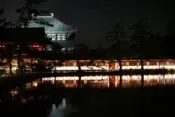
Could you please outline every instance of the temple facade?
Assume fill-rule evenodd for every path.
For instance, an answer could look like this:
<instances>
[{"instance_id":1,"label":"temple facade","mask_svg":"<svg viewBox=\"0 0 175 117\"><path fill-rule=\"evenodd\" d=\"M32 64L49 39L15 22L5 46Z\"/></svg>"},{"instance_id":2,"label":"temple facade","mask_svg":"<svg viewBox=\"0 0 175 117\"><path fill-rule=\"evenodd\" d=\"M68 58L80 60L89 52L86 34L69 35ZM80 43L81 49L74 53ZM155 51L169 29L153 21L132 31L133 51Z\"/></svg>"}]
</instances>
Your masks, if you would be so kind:
<instances>
[{"instance_id":1,"label":"temple facade","mask_svg":"<svg viewBox=\"0 0 175 117\"><path fill-rule=\"evenodd\" d=\"M68 42L68 37L69 39L71 35L76 33L77 31L77 29L72 27L72 26L66 24L55 17L53 13L49 13L51 14L36 16L37 20L31 20L28 25L28 28L44 28L45 30L46 35L50 38L51 38L52 42L59 43L63 46L69 45L71 44L69 40ZM38 23L37 21L39 20L40 22Z\"/></svg>"}]
</instances>

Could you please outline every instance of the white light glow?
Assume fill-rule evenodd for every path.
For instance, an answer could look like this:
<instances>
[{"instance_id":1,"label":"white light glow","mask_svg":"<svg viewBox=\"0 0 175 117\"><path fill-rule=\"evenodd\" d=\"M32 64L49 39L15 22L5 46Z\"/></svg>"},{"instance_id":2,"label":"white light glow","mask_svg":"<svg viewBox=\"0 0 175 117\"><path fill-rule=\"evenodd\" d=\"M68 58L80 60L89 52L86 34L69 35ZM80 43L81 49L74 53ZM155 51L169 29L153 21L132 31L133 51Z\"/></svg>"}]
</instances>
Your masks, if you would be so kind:
<instances>
[{"instance_id":1,"label":"white light glow","mask_svg":"<svg viewBox=\"0 0 175 117\"><path fill-rule=\"evenodd\" d=\"M114 70L118 70L119 68L119 67L115 69L108 68L110 67L108 66L99 66L101 67L93 66L81 66L81 70L108 70L106 71ZM170 65L158 66L154 65L156 66L144 66L144 69L170 69L168 70L172 69L175 69L175 65ZM68 70L73 71L74 70L78 70L78 67L76 66L59 66L61 67L56 67L56 70L64 71L65 69L65 71ZM133 69L141 69L141 66L122 66L122 69L126 70ZM51 69L54 70L55 70L55 68Z\"/></svg>"},{"instance_id":2,"label":"white light glow","mask_svg":"<svg viewBox=\"0 0 175 117\"><path fill-rule=\"evenodd\" d=\"M12 67L12 71L15 71L19 68L16 67ZM8 71L9 71L9 67L5 69L7 70Z\"/></svg>"},{"instance_id":3,"label":"white light glow","mask_svg":"<svg viewBox=\"0 0 175 117\"><path fill-rule=\"evenodd\" d=\"M108 78L108 76L83 76L82 75L81 80L104 80ZM71 77L67 76L65 77L57 77L56 76L56 80L79 80L79 77L75 76L69 76ZM41 79L44 81L50 81L55 79L54 77L47 77L45 78Z\"/></svg>"},{"instance_id":4,"label":"white light glow","mask_svg":"<svg viewBox=\"0 0 175 117\"><path fill-rule=\"evenodd\" d=\"M109 70L109 67L107 66L95 67L97 66L81 66L81 70ZM71 71L78 70L78 67L76 66L59 66L61 67L56 67L56 71L57 70L63 71L66 70L64 71L69 70ZM52 69L54 72L55 68Z\"/></svg>"},{"instance_id":5,"label":"white light glow","mask_svg":"<svg viewBox=\"0 0 175 117\"><path fill-rule=\"evenodd\" d=\"M63 34L57 34L57 40L66 40L66 35L62 33Z\"/></svg>"},{"instance_id":6,"label":"white light glow","mask_svg":"<svg viewBox=\"0 0 175 117\"><path fill-rule=\"evenodd\" d=\"M49 39L50 37L52 41L55 41L56 39L56 34L47 34L47 36Z\"/></svg>"},{"instance_id":7,"label":"white light glow","mask_svg":"<svg viewBox=\"0 0 175 117\"><path fill-rule=\"evenodd\" d=\"M158 80L163 78L168 80L172 79L175 80L175 74L166 74L168 75L164 75L164 77L161 75L144 75L144 80ZM111 76L83 76L82 75L81 80L106 80ZM121 77L123 78L121 79L129 81L130 80L137 80L135 81L139 80L137 81L141 80L141 76L140 75L136 75L128 76L130 75L125 75ZM77 76L67 76L63 77L56 77L56 80L60 81L65 80L79 80L79 77ZM54 77L46 77L41 80L45 81L51 81L55 79ZM115 78L119 78L119 76L114 76Z\"/></svg>"},{"instance_id":8,"label":"white light glow","mask_svg":"<svg viewBox=\"0 0 175 117\"><path fill-rule=\"evenodd\" d=\"M54 13L50 13L51 16L54 17Z\"/></svg>"}]
</instances>

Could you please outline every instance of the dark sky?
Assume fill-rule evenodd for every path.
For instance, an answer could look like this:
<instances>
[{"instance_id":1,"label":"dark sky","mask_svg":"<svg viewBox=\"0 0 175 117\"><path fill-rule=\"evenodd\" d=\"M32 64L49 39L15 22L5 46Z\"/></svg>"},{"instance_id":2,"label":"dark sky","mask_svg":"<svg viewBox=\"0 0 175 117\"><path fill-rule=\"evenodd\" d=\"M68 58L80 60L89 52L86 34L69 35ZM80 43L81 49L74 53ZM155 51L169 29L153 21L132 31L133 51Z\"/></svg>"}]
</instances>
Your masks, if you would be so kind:
<instances>
[{"instance_id":1,"label":"dark sky","mask_svg":"<svg viewBox=\"0 0 175 117\"><path fill-rule=\"evenodd\" d=\"M103 44L104 46L106 43L105 38L106 32L113 28L116 22L120 22L122 24L126 27L136 22L136 20L142 17L147 17L149 20L151 25L153 25L153 31L156 32L164 32L168 21L174 18L173 14L174 16L173 0L49 0L49 1L38 6L42 7L40 8L45 8L55 13L55 16L59 18L62 21L79 29L79 31L77 34L77 42L82 43L90 44L91 46L95 46L99 44ZM0 0L0 8L4 7L5 9L6 15L5 15L8 19L13 20L17 18L15 13L15 9L18 7L23 5L24 1L22 0Z\"/></svg>"}]
</instances>

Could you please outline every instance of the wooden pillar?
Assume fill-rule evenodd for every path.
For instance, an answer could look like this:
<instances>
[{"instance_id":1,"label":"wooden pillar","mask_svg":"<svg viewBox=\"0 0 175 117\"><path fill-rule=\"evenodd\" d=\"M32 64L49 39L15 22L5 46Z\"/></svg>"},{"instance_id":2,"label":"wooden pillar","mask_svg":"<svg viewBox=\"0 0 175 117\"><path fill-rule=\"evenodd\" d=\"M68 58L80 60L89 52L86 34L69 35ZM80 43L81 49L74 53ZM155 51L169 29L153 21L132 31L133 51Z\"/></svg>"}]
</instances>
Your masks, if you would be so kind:
<instances>
[{"instance_id":1,"label":"wooden pillar","mask_svg":"<svg viewBox=\"0 0 175 117\"><path fill-rule=\"evenodd\" d=\"M77 62L73 61L73 66L77 66Z\"/></svg>"},{"instance_id":2,"label":"wooden pillar","mask_svg":"<svg viewBox=\"0 0 175 117\"><path fill-rule=\"evenodd\" d=\"M126 65L129 66L130 62L126 62Z\"/></svg>"},{"instance_id":3,"label":"wooden pillar","mask_svg":"<svg viewBox=\"0 0 175 117\"><path fill-rule=\"evenodd\" d=\"M149 67L150 64L147 60L147 64Z\"/></svg>"},{"instance_id":4,"label":"wooden pillar","mask_svg":"<svg viewBox=\"0 0 175 117\"><path fill-rule=\"evenodd\" d=\"M107 79L107 87L109 87L109 76Z\"/></svg>"},{"instance_id":5,"label":"wooden pillar","mask_svg":"<svg viewBox=\"0 0 175 117\"><path fill-rule=\"evenodd\" d=\"M37 81L33 81L32 83L32 87L37 87L38 86L38 82Z\"/></svg>"},{"instance_id":6,"label":"wooden pillar","mask_svg":"<svg viewBox=\"0 0 175 117\"><path fill-rule=\"evenodd\" d=\"M76 88L77 84L76 80L73 80L73 84Z\"/></svg>"},{"instance_id":7,"label":"wooden pillar","mask_svg":"<svg viewBox=\"0 0 175 117\"><path fill-rule=\"evenodd\" d=\"M114 68L115 70L119 70L120 68L118 67L120 67L118 63L115 63L115 67Z\"/></svg>"},{"instance_id":8,"label":"wooden pillar","mask_svg":"<svg viewBox=\"0 0 175 117\"><path fill-rule=\"evenodd\" d=\"M73 79L73 84L77 84L75 79L74 81Z\"/></svg>"},{"instance_id":9,"label":"wooden pillar","mask_svg":"<svg viewBox=\"0 0 175 117\"><path fill-rule=\"evenodd\" d=\"M167 60L166 65L169 65L169 61L168 62Z\"/></svg>"},{"instance_id":10,"label":"wooden pillar","mask_svg":"<svg viewBox=\"0 0 175 117\"><path fill-rule=\"evenodd\" d=\"M57 79L56 72L56 61L54 61L54 69L55 67L54 72L54 84L56 88L56 77Z\"/></svg>"},{"instance_id":11,"label":"wooden pillar","mask_svg":"<svg viewBox=\"0 0 175 117\"><path fill-rule=\"evenodd\" d=\"M62 83L65 84L65 80L62 80Z\"/></svg>"},{"instance_id":12,"label":"wooden pillar","mask_svg":"<svg viewBox=\"0 0 175 117\"><path fill-rule=\"evenodd\" d=\"M119 77L115 76L115 87L118 87L118 78Z\"/></svg>"},{"instance_id":13,"label":"wooden pillar","mask_svg":"<svg viewBox=\"0 0 175 117\"><path fill-rule=\"evenodd\" d=\"M118 75L120 76L119 79L119 88L123 88L122 87L123 75L122 74Z\"/></svg>"},{"instance_id":14,"label":"wooden pillar","mask_svg":"<svg viewBox=\"0 0 175 117\"><path fill-rule=\"evenodd\" d=\"M144 87L144 62L143 57L140 62L141 62L141 87Z\"/></svg>"},{"instance_id":15,"label":"wooden pillar","mask_svg":"<svg viewBox=\"0 0 175 117\"><path fill-rule=\"evenodd\" d=\"M98 81L96 77L95 78L95 83L99 82Z\"/></svg>"},{"instance_id":16,"label":"wooden pillar","mask_svg":"<svg viewBox=\"0 0 175 117\"><path fill-rule=\"evenodd\" d=\"M33 58L31 56L31 71L33 71L33 64L32 66L33 62Z\"/></svg>"},{"instance_id":17,"label":"wooden pillar","mask_svg":"<svg viewBox=\"0 0 175 117\"><path fill-rule=\"evenodd\" d=\"M84 84L87 84L87 80L84 80Z\"/></svg>"},{"instance_id":18,"label":"wooden pillar","mask_svg":"<svg viewBox=\"0 0 175 117\"><path fill-rule=\"evenodd\" d=\"M32 82L26 84L26 88L32 88L33 86Z\"/></svg>"}]
</instances>

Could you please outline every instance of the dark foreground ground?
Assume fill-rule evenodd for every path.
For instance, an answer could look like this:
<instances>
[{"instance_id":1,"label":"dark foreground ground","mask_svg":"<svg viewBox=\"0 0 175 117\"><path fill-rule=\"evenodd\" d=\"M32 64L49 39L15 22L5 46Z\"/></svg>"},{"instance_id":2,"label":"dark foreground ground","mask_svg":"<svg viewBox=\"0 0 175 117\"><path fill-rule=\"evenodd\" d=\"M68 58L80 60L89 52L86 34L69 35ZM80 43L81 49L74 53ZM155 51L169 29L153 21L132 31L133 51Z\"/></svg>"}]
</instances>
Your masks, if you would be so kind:
<instances>
[{"instance_id":1,"label":"dark foreground ground","mask_svg":"<svg viewBox=\"0 0 175 117\"><path fill-rule=\"evenodd\" d=\"M78 89L80 90L72 89L65 89L60 91L61 93L62 91L64 95L67 95L70 100L72 100L73 107L74 106L78 106L79 110L79 112L74 115L71 116L76 117L127 117L138 117L147 116L145 117L153 116L155 117L160 116L164 116L166 117L171 116L175 116L175 110L174 112L175 104L175 87L157 88L152 88L154 87L150 88L146 88L140 89L141 88L120 89ZM69 95L73 95L74 96L69 96Z\"/></svg>"},{"instance_id":2,"label":"dark foreground ground","mask_svg":"<svg viewBox=\"0 0 175 117\"><path fill-rule=\"evenodd\" d=\"M45 117L47 112L49 109L51 103L59 102L60 98L66 98L70 104L71 103L73 107L78 108L78 112L75 112L70 115L70 117L143 117L147 117L152 116L156 117L161 116L167 117L171 116L175 117L175 110L174 112L175 104L175 87L171 86L166 87L150 87L145 88L111 89L91 89L87 88L81 89L57 89L51 88L47 89L46 87L42 89L38 90L40 92L45 92L45 96L47 94L49 98L45 100L37 101L33 101L30 103L23 105L18 105L18 107L15 107L16 105L9 102L5 102L3 106L0 102L1 110L0 117L8 117L6 116L2 116L2 111L3 109L3 114L7 113L13 117L19 116L28 117ZM12 108L12 104L13 106L15 108ZM18 108L17 111L14 110Z\"/></svg>"}]
</instances>

